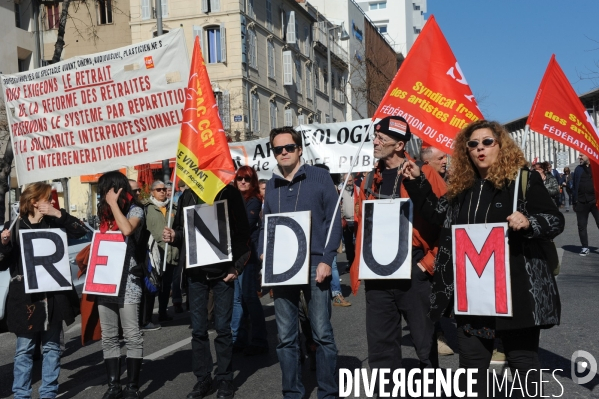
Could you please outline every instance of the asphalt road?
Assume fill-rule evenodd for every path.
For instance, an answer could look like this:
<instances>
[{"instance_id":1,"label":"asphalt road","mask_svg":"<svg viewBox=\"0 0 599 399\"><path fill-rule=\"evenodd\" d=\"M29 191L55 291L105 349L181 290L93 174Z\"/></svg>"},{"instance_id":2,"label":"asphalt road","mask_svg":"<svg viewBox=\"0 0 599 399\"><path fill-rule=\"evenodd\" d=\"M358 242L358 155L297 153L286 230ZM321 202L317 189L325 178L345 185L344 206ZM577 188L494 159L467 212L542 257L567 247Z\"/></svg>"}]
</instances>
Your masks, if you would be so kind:
<instances>
[{"instance_id":1,"label":"asphalt road","mask_svg":"<svg viewBox=\"0 0 599 399\"><path fill-rule=\"evenodd\" d=\"M540 354L542 366L550 371L545 372L545 395L566 398L582 398L599 397L599 378L595 370L594 378L584 386L575 384L571 377L572 355L576 350L584 350L599 358L599 346L596 332L599 327L599 307L594 304L599 301L599 231L593 223L589 230L590 242L594 244L590 256L580 258L575 214L566 212L566 231L555 240L558 247L563 249L562 267L558 282L562 303L562 320L560 326L542 332ZM190 321L188 313L175 315L174 321L163 324L162 330L144 333L144 362L141 379L143 396L149 398L184 398L196 381L191 371ZM81 347L79 319L75 324L65 328L66 351L62 359L59 398L101 398L106 388L106 380L100 342ZM275 350L277 335L272 300L266 294L262 300L266 317L270 354L245 358L242 354L234 354L235 383L238 388L236 398L281 398L281 374ZM332 320L338 351L338 368L368 368L365 332L365 302L363 289L355 296L349 296L349 275L342 274L342 286L352 306L346 308L334 307ZM11 397L15 336L10 333L0 334L0 398ZM403 365L408 369L418 367L418 362L411 343L409 328L403 327ZM303 367L303 380L308 398L316 398L316 380L306 361ZM450 345L457 351L455 328L448 319L443 323ZM458 365L458 355L440 357L441 367L455 370ZM37 390L40 384L41 361L34 363L34 397L38 397ZM344 255L339 255L340 269L345 270ZM494 366L494 370L501 371L501 366ZM122 378L126 381L125 371Z\"/></svg>"}]
</instances>

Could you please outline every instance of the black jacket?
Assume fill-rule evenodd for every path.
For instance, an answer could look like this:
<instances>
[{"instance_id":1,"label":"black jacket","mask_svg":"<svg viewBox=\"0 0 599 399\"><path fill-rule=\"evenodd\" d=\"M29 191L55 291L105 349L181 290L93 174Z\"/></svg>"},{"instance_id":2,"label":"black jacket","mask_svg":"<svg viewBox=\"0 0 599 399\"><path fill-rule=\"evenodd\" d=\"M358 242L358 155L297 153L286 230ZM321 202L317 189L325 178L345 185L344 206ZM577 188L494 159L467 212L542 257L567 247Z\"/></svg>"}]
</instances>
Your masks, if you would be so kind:
<instances>
[{"instance_id":1,"label":"black jacket","mask_svg":"<svg viewBox=\"0 0 599 399\"><path fill-rule=\"evenodd\" d=\"M217 279L225 277L229 269L233 266L240 275L245 265L249 258L251 253L250 244L250 230L244 201L240 191L231 185L228 185L219 192L214 201L227 200L227 206L231 238L233 261L220 263L205 266L186 269L186 248L184 236L184 212L186 207L193 206L203 203L195 193L190 189L186 189L180 197L177 206L177 211L173 225L175 232L175 236L173 245L180 248L179 264L185 272L188 277L198 277L205 274L208 279Z\"/></svg>"},{"instance_id":2,"label":"black jacket","mask_svg":"<svg viewBox=\"0 0 599 399\"><path fill-rule=\"evenodd\" d=\"M30 229L24 221L18 220L11 233L11 243L7 245L0 244L0 254L4 257L0 262L0 270L10 269L12 279L9 288L9 292L7 300L7 322L9 331L18 335L47 330L53 327L62 326L63 320L68 325L72 324L79 313L79 300L75 290L26 294L21 257L21 250L17 230ZM78 238L86 234L87 230L83 224L76 218L68 214L65 210L61 209L62 216L58 218L45 216L36 228L60 228L65 230L68 237L73 238ZM45 298L47 301L47 305L43 303Z\"/></svg>"}]
</instances>

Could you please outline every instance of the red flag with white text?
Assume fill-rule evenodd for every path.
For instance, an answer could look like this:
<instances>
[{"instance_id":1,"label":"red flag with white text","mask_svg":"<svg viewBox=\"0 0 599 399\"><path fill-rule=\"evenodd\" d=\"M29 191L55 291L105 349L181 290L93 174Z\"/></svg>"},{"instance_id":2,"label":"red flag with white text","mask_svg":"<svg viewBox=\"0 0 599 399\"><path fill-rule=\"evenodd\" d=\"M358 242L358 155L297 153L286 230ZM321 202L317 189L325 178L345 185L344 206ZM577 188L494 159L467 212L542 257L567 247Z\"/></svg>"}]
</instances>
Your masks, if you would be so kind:
<instances>
[{"instance_id":1,"label":"red flag with white text","mask_svg":"<svg viewBox=\"0 0 599 399\"><path fill-rule=\"evenodd\" d=\"M599 193L599 133L595 124L561 68L557 62L553 54L534 100L527 122L530 129L577 150L588 157L591 162L595 191Z\"/></svg>"},{"instance_id":2,"label":"red flag with white text","mask_svg":"<svg viewBox=\"0 0 599 399\"><path fill-rule=\"evenodd\" d=\"M454 138L460 130L470 123L483 118L474 96L448 43L435 20L434 16L430 16L396 75L374 115L373 120L392 115L401 116L409 123L411 132L428 144L437 148L446 153L451 153Z\"/></svg>"}]
</instances>

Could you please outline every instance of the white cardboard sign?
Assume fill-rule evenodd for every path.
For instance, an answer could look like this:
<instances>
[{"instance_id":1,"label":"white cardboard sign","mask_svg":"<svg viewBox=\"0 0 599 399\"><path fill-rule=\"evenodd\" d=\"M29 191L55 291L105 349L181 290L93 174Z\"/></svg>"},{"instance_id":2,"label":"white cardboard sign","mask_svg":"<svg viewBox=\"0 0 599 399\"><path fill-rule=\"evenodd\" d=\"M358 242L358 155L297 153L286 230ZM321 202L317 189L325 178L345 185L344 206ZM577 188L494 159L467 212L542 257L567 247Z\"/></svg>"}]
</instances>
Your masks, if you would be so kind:
<instances>
[{"instance_id":1,"label":"white cardboard sign","mask_svg":"<svg viewBox=\"0 0 599 399\"><path fill-rule=\"evenodd\" d=\"M90 257L85 282L82 293L109 296L118 296L123 272L127 245L124 236L119 232L108 232L102 233L95 230L90 249Z\"/></svg>"},{"instance_id":2,"label":"white cardboard sign","mask_svg":"<svg viewBox=\"0 0 599 399\"><path fill-rule=\"evenodd\" d=\"M67 290L72 289L72 281L68 253L67 237L65 232L59 229L37 229L33 230L19 230L20 239L21 257L23 263L25 284L25 293L32 293Z\"/></svg>"},{"instance_id":3,"label":"white cardboard sign","mask_svg":"<svg viewBox=\"0 0 599 399\"><path fill-rule=\"evenodd\" d=\"M185 230L186 260L187 268L198 267L231 261L232 259L232 249L229 225L229 220L227 200L215 201L213 205L203 204L188 207L184 208L184 226Z\"/></svg>"},{"instance_id":4,"label":"white cardboard sign","mask_svg":"<svg viewBox=\"0 0 599 399\"><path fill-rule=\"evenodd\" d=\"M454 311L456 315L507 316L512 316L511 280L510 271L508 237L508 223L489 223L487 224L457 225L452 226L452 238L454 285Z\"/></svg>"},{"instance_id":5,"label":"white cardboard sign","mask_svg":"<svg viewBox=\"0 0 599 399\"><path fill-rule=\"evenodd\" d=\"M397 198L393 199L369 200L363 201L362 209L363 221L361 225L362 235L359 275L360 279L411 279L412 249L412 202L408 199Z\"/></svg>"},{"instance_id":6,"label":"white cardboard sign","mask_svg":"<svg viewBox=\"0 0 599 399\"><path fill-rule=\"evenodd\" d=\"M262 275L262 285L267 286L298 285L304 285L309 283L310 273L310 249L311 211L301 211L266 215L264 219L264 269Z\"/></svg>"}]
</instances>

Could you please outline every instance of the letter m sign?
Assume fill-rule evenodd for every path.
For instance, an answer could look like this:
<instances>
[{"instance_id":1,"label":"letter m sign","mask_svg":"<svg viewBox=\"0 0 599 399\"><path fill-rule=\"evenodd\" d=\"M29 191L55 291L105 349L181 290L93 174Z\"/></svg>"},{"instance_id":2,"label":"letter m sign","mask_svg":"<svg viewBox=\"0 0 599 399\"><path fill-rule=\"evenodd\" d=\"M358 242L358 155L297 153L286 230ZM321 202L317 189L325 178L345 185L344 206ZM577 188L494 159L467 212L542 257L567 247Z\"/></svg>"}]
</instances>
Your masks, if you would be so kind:
<instances>
[{"instance_id":1,"label":"letter m sign","mask_svg":"<svg viewBox=\"0 0 599 399\"><path fill-rule=\"evenodd\" d=\"M494 224L457 225L452 227L454 279L454 308L455 314L468 315L500 316L512 316L512 307L509 260L509 251L507 235L507 223L492 223Z\"/></svg>"}]
</instances>

